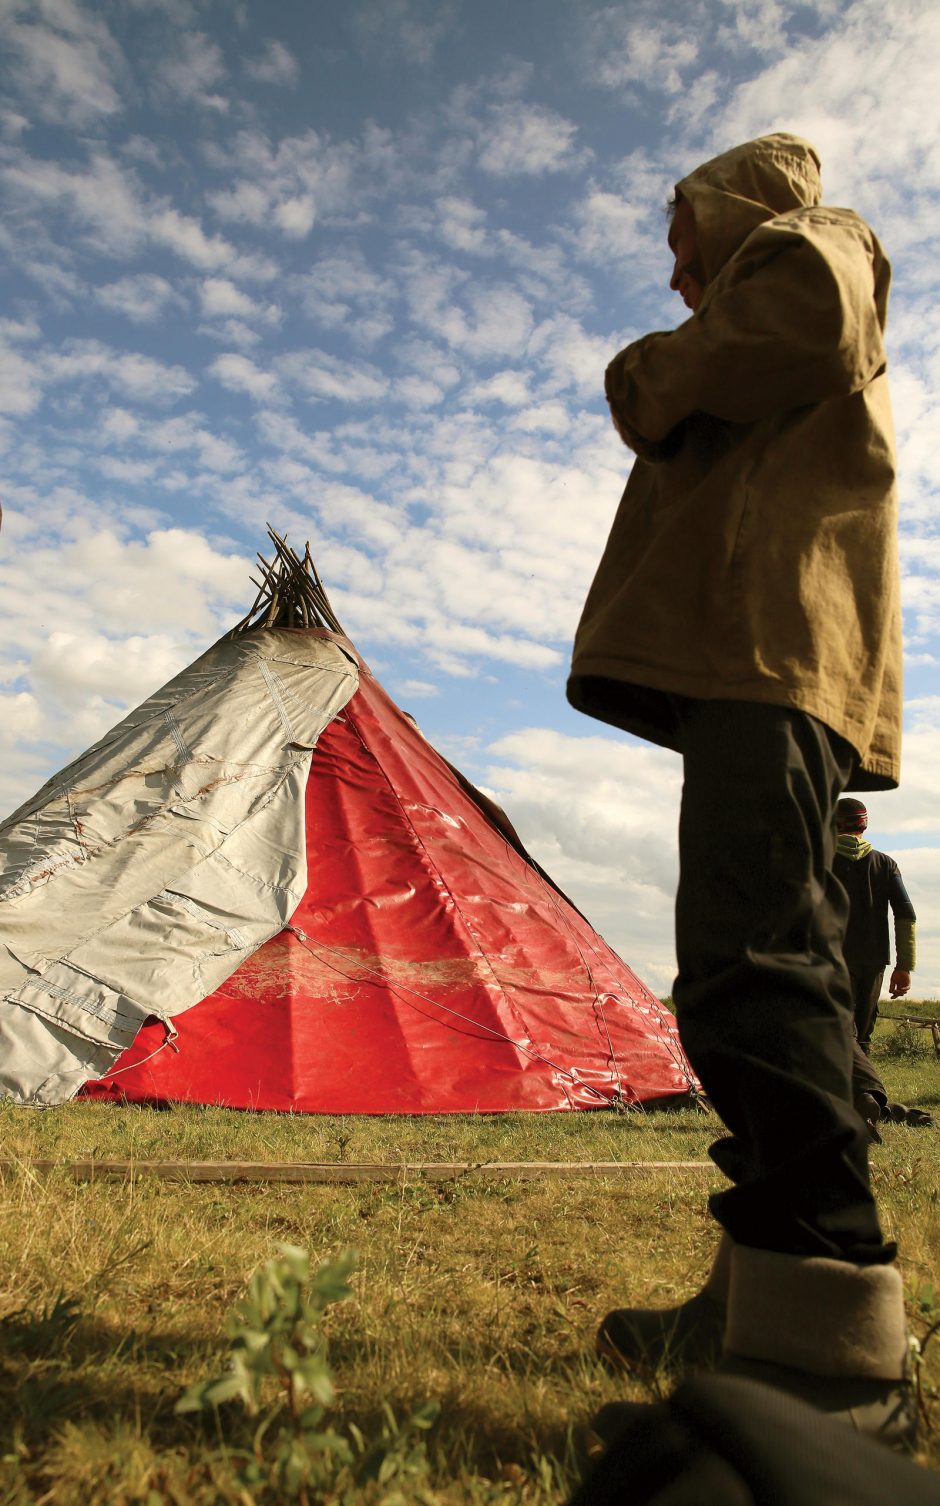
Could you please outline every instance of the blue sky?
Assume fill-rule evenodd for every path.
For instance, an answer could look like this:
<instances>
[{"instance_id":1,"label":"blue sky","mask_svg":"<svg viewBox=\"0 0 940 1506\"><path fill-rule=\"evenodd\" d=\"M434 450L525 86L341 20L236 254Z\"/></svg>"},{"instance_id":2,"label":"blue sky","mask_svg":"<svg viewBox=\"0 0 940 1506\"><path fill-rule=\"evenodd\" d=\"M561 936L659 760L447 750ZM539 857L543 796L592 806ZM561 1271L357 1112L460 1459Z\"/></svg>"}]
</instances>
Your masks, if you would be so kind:
<instances>
[{"instance_id":1,"label":"blue sky","mask_svg":"<svg viewBox=\"0 0 940 1506\"><path fill-rule=\"evenodd\" d=\"M940 384L940 276L934 255L940 211L940 11L919 0L594 5L588 0L348 0L347 4L193 0L0 0L0 244L5 294L0 312L0 746L0 807L4 812L226 629L250 604L249 565L268 520L312 548L344 626L392 692L447 754L501 799L534 852L652 987L670 988L679 760L576 717L563 694L572 631L630 465L603 403L603 367L625 342L686 315L668 284L663 203L675 178L715 151L774 128L807 134L821 152L827 199L853 205L873 223L895 265L890 352L901 461L908 712L904 788L870 801L875 842L898 855L921 920L916 993L940 997L940 816L936 793L940 646L937 422Z\"/></svg>"}]
</instances>

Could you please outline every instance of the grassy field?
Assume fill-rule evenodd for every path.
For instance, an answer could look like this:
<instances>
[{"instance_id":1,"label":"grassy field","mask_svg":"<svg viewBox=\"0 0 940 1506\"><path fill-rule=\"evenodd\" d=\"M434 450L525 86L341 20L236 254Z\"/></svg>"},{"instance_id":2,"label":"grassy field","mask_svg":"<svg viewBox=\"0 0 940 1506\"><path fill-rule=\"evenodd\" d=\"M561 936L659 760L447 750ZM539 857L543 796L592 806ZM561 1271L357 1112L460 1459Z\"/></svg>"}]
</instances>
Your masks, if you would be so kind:
<instances>
[{"instance_id":1,"label":"grassy field","mask_svg":"<svg viewBox=\"0 0 940 1506\"><path fill-rule=\"evenodd\" d=\"M281 1416L252 1450L252 1436L270 1414L278 1383L269 1381L254 1419L235 1401L203 1416L174 1410L187 1386L225 1372L229 1341L225 1325L252 1272L284 1243L306 1248L316 1263L352 1246L359 1254L350 1299L329 1308L323 1320L338 1395L319 1428L354 1440L386 1434L387 1458L376 1479L355 1483L355 1468L328 1461L308 1500L341 1503L542 1503L561 1501L577 1470L585 1422L601 1403L616 1396L649 1397L669 1386L667 1376L645 1383L611 1380L592 1357L593 1334L599 1316L628 1297L666 1304L691 1292L708 1267L714 1235L704 1212L705 1195L720 1183L712 1170L639 1170L614 1179L532 1182L473 1178L436 1186L408 1178L377 1186L196 1185L148 1181L76 1184L59 1172L36 1177L28 1163L42 1157L364 1161L703 1160L718 1122L702 1111L417 1119L303 1118L188 1108L161 1112L87 1103L41 1113L0 1109L3 1154L20 1163L0 1186L0 1503L238 1504L289 1499L269 1460ZM887 1126L871 1158L886 1230L899 1240L914 1331L927 1331L931 1281L940 1282L940 1131ZM885 1024L877 1036L877 1063L893 1097L940 1113L940 1069L928 1031ZM924 1360L924 1459L940 1469L940 1334ZM400 1424L428 1399L441 1409L431 1429L394 1446L386 1406Z\"/></svg>"}]
</instances>

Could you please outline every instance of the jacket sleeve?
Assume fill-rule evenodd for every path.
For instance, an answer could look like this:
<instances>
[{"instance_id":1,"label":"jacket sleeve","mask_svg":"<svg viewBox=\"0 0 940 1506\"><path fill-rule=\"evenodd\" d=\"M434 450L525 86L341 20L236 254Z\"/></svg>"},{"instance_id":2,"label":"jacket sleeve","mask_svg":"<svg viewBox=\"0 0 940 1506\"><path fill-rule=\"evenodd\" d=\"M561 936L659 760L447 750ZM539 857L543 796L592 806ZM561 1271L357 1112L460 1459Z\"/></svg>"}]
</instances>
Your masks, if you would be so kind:
<instances>
[{"instance_id":1,"label":"jacket sleeve","mask_svg":"<svg viewBox=\"0 0 940 1506\"><path fill-rule=\"evenodd\" d=\"M707 291L700 310L673 332L651 334L623 350L607 368L605 386L615 423L625 442L636 448L630 435L659 445L691 414L701 412L732 423L752 423L781 412L859 391L885 367L885 352L875 294L874 247L861 222L825 221L819 225L768 224L757 229Z\"/></svg>"},{"instance_id":2,"label":"jacket sleeve","mask_svg":"<svg viewBox=\"0 0 940 1506\"><path fill-rule=\"evenodd\" d=\"M915 929L916 915L898 867L896 863L892 862L888 891L888 896L894 919L896 967L907 972L913 972L916 961L916 934Z\"/></svg>"}]
</instances>

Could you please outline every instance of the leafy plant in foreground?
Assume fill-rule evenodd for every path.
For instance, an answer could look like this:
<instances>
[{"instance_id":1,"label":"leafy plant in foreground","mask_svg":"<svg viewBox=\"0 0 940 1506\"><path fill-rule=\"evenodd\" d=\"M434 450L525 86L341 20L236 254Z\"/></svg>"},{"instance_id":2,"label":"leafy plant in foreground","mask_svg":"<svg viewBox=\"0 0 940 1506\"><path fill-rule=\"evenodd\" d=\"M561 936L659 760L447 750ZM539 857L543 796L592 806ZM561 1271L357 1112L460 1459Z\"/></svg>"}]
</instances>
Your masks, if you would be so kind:
<instances>
[{"instance_id":1,"label":"leafy plant in foreground","mask_svg":"<svg viewBox=\"0 0 940 1506\"><path fill-rule=\"evenodd\" d=\"M930 1281L918 1283L912 1292L917 1317L925 1326L925 1331L919 1338L912 1335L910 1341L915 1387L921 1415L927 1430L931 1432L931 1420L927 1404L927 1396L936 1397L936 1391L929 1390L925 1376L924 1358L927 1346L940 1330L940 1294Z\"/></svg>"},{"instance_id":2,"label":"leafy plant in foreground","mask_svg":"<svg viewBox=\"0 0 940 1506\"><path fill-rule=\"evenodd\" d=\"M435 1403L427 1403L400 1426L388 1404L383 1406L384 1420L378 1437L369 1441L353 1423L340 1432L328 1424L327 1412L337 1399L320 1320L328 1307L352 1294L347 1280L355 1266L355 1253L348 1251L311 1273L309 1252L293 1246L279 1245L279 1255L255 1271L241 1305L229 1316L230 1360L226 1373L191 1386L175 1406L178 1413L215 1411L224 1403L238 1401L249 1416L257 1419L252 1449L239 1473L239 1483L254 1493L270 1486L277 1500L295 1499L303 1506L327 1497L332 1503L363 1498L390 1506L434 1499L420 1487L428 1469L424 1445L418 1435L432 1426L439 1412Z\"/></svg>"},{"instance_id":3,"label":"leafy plant in foreground","mask_svg":"<svg viewBox=\"0 0 940 1506\"><path fill-rule=\"evenodd\" d=\"M932 1045L927 1032L923 1027L902 1019L889 1030L883 1030L876 1039L878 1049L876 1053L880 1057L898 1061L919 1062L926 1057Z\"/></svg>"},{"instance_id":4,"label":"leafy plant in foreground","mask_svg":"<svg viewBox=\"0 0 940 1506\"><path fill-rule=\"evenodd\" d=\"M81 1306L77 1299L67 1296L61 1288L52 1304L46 1303L38 1312L26 1307L18 1309L0 1319L0 1348L11 1351L30 1350L39 1353L53 1352L58 1350L82 1317Z\"/></svg>"}]
</instances>

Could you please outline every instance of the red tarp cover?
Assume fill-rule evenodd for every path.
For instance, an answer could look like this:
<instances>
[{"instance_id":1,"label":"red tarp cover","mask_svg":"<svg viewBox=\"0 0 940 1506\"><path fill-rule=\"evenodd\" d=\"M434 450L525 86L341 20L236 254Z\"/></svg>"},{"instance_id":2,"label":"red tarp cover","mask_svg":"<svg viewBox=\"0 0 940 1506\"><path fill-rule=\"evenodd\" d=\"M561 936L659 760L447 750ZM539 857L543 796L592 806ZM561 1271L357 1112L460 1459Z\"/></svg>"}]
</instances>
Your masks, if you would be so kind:
<instances>
[{"instance_id":1,"label":"red tarp cover","mask_svg":"<svg viewBox=\"0 0 940 1506\"><path fill-rule=\"evenodd\" d=\"M618 1097L631 1103L689 1091L690 1078L671 1015L571 906L523 859L461 788L454 774L363 665L359 690L318 741L306 789L308 886L292 927L261 947L214 994L175 1018L178 1050L159 1049L165 1034L159 1023L147 1024L109 1076L84 1088L85 1096L194 1102L248 1108L333 1113L431 1113L592 1108Z\"/></svg>"}]
</instances>

